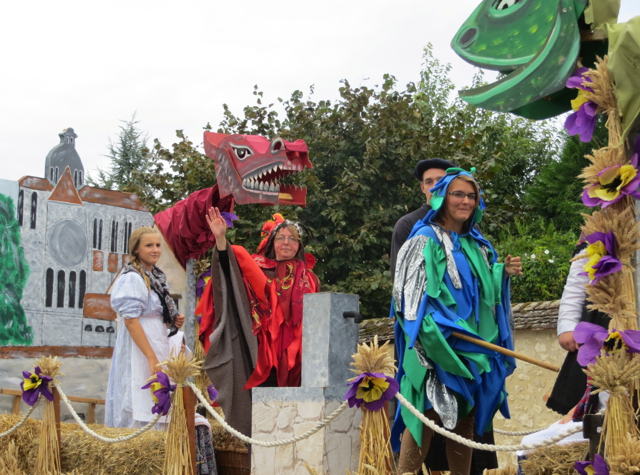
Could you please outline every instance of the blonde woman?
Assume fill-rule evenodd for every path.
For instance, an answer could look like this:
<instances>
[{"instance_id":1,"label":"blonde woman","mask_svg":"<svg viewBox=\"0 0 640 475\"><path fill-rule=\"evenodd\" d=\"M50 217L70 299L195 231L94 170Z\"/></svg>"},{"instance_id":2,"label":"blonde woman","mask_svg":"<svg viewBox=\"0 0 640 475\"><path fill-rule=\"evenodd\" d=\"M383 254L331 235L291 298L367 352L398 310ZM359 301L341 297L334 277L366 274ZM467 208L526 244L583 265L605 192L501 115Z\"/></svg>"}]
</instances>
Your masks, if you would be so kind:
<instances>
[{"instance_id":1,"label":"blonde woman","mask_svg":"<svg viewBox=\"0 0 640 475\"><path fill-rule=\"evenodd\" d=\"M129 241L130 261L125 267L123 274L116 280L111 296L111 307L117 312L120 323L114 350L106 396L105 425L112 427L131 427L143 425L155 418L151 411L154 404L150 390L141 388L152 374L161 370L158 364L170 356L169 336L182 326L185 317L179 314L173 300L170 296L165 274L156 266L161 254L161 238L158 232L148 227L141 227L133 232ZM165 417L159 421L166 422Z\"/></svg>"}]
</instances>

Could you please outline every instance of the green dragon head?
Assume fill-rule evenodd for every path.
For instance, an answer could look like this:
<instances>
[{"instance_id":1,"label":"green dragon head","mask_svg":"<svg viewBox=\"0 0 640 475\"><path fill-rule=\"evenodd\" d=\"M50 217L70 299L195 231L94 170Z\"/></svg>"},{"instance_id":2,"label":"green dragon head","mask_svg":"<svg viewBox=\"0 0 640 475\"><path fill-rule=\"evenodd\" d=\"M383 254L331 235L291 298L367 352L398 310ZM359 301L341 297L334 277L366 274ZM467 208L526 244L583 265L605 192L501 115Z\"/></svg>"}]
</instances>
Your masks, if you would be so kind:
<instances>
[{"instance_id":1,"label":"green dragon head","mask_svg":"<svg viewBox=\"0 0 640 475\"><path fill-rule=\"evenodd\" d=\"M479 67L501 71L506 75L493 84L461 91L460 96L469 103L490 110L511 112L531 118L540 119L550 117L568 110L571 97L564 91L566 81L573 72L580 55L582 55L579 22L588 0L484 0L461 27L451 42L453 50L466 61ZM590 51L587 63L595 58L595 53Z\"/></svg>"}]
</instances>

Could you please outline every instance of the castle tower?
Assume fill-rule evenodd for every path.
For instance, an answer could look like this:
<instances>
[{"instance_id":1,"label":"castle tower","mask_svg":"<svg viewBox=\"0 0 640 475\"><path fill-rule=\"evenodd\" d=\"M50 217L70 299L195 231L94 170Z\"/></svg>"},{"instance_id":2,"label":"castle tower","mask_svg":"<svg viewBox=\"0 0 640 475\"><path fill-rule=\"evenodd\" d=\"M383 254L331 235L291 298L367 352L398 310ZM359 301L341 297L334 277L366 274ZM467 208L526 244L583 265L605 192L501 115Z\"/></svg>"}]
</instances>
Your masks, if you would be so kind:
<instances>
[{"instance_id":1,"label":"castle tower","mask_svg":"<svg viewBox=\"0 0 640 475\"><path fill-rule=\"evenodd\" d=\"M75 188L79 190L84 186L84 168L79 155L75 148L75 140L77 136L74 131L74 129L69 127L59 134L60 139L60 143L51 149L46 158L45 165L45 178L55 187L62 176L66 168L69 167Z\"/></svg>"}]
</instances>

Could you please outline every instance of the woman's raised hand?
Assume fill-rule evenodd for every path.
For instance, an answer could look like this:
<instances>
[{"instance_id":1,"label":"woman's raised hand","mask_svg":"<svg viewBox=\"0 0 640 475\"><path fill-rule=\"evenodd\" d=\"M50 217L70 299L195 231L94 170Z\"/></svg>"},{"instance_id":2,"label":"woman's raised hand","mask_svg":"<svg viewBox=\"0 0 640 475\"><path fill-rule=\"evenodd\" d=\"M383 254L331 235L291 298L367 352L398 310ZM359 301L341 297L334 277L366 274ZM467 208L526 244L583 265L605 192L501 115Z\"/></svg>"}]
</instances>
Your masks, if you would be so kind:
<instances>
[{"instance_id":1,"label":"woman's raised hand","mask_svg":"<svg viewBox=\"0 0 640 475\"><path fill-rule=\"evenodd\" d=\"M505 260L504 272L509 276L514 275L522 275L522 271L521 258L519 257L513 257L509 254Z\"/></svg>"},{"instance_id":2,"label":"woman's raised hand","mask_svg":"<svg viewBox=\"0 0 640 475\"><path fill-rule=\"evenodd\" d=\"M226 233L227 225L218 208L210 207L205 217L208 224L216 240L216 244L219 250L226 250Z\"/></svg>"}]
</instances>

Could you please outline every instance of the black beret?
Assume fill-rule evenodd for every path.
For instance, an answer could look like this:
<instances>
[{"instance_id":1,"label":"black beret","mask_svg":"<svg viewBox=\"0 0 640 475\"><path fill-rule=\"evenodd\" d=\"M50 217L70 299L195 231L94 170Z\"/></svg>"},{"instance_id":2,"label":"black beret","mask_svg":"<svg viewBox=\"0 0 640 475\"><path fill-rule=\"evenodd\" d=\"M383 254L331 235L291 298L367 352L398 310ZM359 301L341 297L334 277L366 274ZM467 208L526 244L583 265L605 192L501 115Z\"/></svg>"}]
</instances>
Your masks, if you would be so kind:
<instances>
[{"instance_id":1,"label":"black beret","mask_svg":"<svg viewBox=\"0 0 640 475\"><path fill-rule=\"evenodd\" d=\"M457 166L445 159L439 158L431 158L429 159L421 160L417 165L415 169L414 173L416 177L419 181L422 181L422 177L425 171L434 168L445 170L449 168L453 168Z\"/></svg>"}]
</instances>

